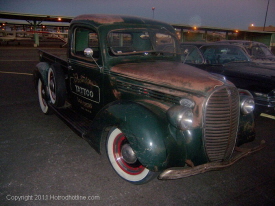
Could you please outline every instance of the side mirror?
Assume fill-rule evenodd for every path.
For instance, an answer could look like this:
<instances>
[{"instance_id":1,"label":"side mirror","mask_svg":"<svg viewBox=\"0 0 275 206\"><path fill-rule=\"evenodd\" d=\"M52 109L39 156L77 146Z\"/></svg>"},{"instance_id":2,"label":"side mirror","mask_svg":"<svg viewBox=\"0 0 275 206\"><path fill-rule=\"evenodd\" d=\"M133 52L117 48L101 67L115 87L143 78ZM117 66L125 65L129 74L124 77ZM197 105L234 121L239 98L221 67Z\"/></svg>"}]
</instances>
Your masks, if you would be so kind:
<instances>
[{"instance_id":1,"label":"side mirror","mask_svg":"<svg viewBox=\"0 0 275 206\"><path fill-rule=\"evenodd\" d=\"M84 51L85 58L86 57L91 58L93 60L100 70L101 72L102 68L103 67L100 67L96 61L93 56L93 50L90 48L86 48Z\"/></svg>"},{"instance_id":2,"label":"side mirror","mask_svg":"<svg viewBox=\"0 0 275 206\"><path fill-rule=\"evenodd\" d=\"M84 53L85 57L89 57L92 58L93 56L93 50L90 48L86 48L84 51Z\"/></svg>"}]
</instances>

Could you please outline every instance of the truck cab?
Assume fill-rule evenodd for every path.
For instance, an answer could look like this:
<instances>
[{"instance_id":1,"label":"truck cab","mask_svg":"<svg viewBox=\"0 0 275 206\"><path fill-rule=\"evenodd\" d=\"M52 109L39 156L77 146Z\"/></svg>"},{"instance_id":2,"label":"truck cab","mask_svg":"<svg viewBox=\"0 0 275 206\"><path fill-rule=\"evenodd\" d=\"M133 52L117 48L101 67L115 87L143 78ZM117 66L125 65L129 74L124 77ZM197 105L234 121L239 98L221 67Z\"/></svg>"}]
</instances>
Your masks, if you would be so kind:
<instances>
[{"instance_id":1,"label":"truck cab","mask_svg":"<svg viewBox=\"0 0 275 206\"><path fill-rule=\"evenodd\" d=\"M176 44L177 40L172 30L165 27L155 26L147 27L149 26L138 21L138 19L128 17L124 20L117 16L110 17L106 20L106 16L100 15L90 17L80 16L73 20L70 28L69 51L68 56L70 69L68 73L70 80L70 95L74 105L78 104L80 109L87 111L92 113L88 115L95 115L98 110L108 103L120 98L121 92L112 86L117 82L112 80L116 77L108 75L112 72L112 67L119 64L132 63L139 61L147 61L160 60L175 61L179 56L178 44ZM128 20L127 26L120 28L122 20L125 25ZM92 21L97 21L95 25L91 24ZM108 21L108 23L101 23L102 21ZM90 75L93 79L87 79ZM89 109L93 106L93 110Z\"/></svg>"}]
</instances>

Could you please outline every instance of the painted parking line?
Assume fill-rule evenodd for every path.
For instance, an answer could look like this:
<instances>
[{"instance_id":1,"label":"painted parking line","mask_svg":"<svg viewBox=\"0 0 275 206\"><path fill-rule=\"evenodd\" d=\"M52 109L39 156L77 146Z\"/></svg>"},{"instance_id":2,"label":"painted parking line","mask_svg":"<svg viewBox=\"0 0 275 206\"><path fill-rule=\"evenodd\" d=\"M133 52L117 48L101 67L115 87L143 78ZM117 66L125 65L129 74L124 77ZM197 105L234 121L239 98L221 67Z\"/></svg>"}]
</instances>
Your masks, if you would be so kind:
<instances>
[{"instance_id":1,"label":"painted parking line","mask_svg":"<svg viewBox=\"0 0 275 206\"><path fill-rule=\"evenodd\" d=\"M30 61L38 61L36 60L13 60L9 59L11 60L0 60L0 62L12 62L17 61L17 62L21 61L25 62Z\"/></svg>"},{"instance_id":2,"label":"painted parking line","mask_svg":"<svg viewBox=\"0 0 275 206\"><path fill-rule=\"evenodd\" d=\"M12 74L23 75L31 75L31 76L34 74L30 73L26 73L12 72L0 71L0 73Z\"/></svg>"},{"instance_id":3,"label":"painted parking line","mask_svg":"<svg viewBox=\"0 0 275 206\"><path fill-rule=\"evenodd\" d=\"M273 119L275 120L275 116L263 113L262 112L260 116L268 118Z\"/></svg>"}]
</instances>

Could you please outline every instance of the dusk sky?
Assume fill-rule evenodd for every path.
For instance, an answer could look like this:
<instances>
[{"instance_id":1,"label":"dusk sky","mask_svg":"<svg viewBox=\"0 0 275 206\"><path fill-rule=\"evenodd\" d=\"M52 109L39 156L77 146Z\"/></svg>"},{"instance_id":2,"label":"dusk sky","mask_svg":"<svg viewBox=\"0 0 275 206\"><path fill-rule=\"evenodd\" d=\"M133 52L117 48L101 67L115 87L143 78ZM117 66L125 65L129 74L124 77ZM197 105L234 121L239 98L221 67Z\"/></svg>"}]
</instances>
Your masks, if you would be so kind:
<instances>
[{"instance_id":1,"label":"dusk sky","mask_svg":"<svg viewBox=\"0 0 275 206\"><path fill-rule=\"evenodd\" d=\"M155 7L154 14L155 19L174 24L185 24L193 26L202 26L217 27L246 30L252 23L256 26L264 27L264 24L268 0L42 0L0 0L0 11L34 14L70 16L74 17L81 14L95 13L106 14L118 14L139 16L149 18L153 18L153 14L152 7ZM266 22L266 26L272 25L275 26L275 0L269 0L269 7Z\"/></svg>"}]
</instances>

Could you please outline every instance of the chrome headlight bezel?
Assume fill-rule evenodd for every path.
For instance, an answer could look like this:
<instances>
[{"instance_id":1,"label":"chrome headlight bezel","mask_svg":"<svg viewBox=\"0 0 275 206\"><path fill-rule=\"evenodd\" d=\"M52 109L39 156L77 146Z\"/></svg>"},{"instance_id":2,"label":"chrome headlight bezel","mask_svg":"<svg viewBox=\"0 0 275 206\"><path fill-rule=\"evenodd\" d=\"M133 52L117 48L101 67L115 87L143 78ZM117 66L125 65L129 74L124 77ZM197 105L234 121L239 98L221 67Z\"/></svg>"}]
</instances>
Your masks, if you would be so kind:
<instances>
[{"instance_id":1,"label":"chrome headlight bezel","mask_svg":"<svg viewBox=\"0 0 275 206\"><path fill-rule=\"evenodd\" d=\"M182 130L187 130L192 128L193 122L193 112L191 108L179 105L176 105L172 107L167 111L167 116L170 123L175 127Z\"/></svg>"},{"instance_id":2,"label":"chrome headlight bezel","mask_svg":"<svg viewBox=\"0 0 275 206\"><path fill-rule=\"evenodd\" d=\"M246 90L239 89L240 99L240 109L242 113L242 114L246 115L252 113L254 111L255 107L255 103L253 95L248 91Z\"/></svg>"},{"instance_id":3,"label":"chrome headlight bezel","mask_svg":"<svg viewBox=\"0 0 275 206\"><path fill-rule=\"evenodd\" d=\"M241 112L246 115L247 114L249 114L253 112L255 108L255 103L253 98L249 97L246 97L242 99L241 102Z\"/></svg>"}]
</instances>

